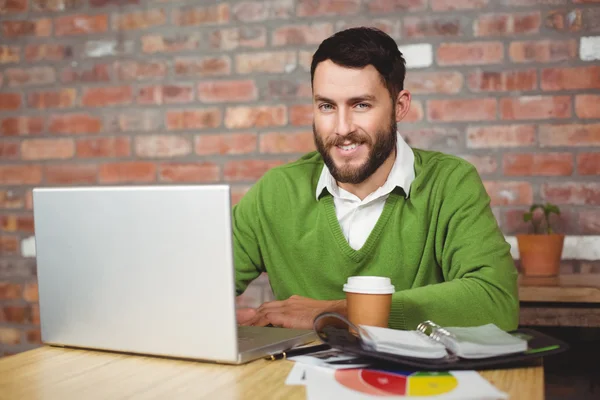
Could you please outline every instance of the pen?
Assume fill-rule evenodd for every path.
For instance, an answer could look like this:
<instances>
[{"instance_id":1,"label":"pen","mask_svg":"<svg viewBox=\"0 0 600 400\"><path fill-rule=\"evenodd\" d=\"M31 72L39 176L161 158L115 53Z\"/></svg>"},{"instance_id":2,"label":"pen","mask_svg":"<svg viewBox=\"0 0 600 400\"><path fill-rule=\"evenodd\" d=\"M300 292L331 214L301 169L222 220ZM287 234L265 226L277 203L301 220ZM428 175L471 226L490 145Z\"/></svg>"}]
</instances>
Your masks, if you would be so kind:
<instances>
[{"instance_id":1,"label":"pen","mask_svg":"<svg viewBox=\"0 0 600 400\"><path fill-rule=\"evenodd\" d=\"M312 353L320 351L327 350L331 348L328 344L321 344L319 345L311 346L307 347L303 347L296 349L293 348L287 351L279 353L273 354L265 358L267 360L274 360L285 359L291 357Z\"/></svg>"}]
</instances>

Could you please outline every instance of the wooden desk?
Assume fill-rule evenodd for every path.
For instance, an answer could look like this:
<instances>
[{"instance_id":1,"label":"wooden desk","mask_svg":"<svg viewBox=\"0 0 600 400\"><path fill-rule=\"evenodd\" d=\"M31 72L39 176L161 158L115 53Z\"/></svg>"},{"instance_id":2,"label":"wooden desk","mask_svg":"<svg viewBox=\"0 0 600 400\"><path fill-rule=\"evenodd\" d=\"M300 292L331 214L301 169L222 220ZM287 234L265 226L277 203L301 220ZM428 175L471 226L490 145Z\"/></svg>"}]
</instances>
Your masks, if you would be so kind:
<instances>
[{"instance_id":1,"label":"wooden desk","mask_svg":"<svg viewBox=\"0 0 600 400\"><path fill-rule=\"evenodd\" d=\"M600 274L572 274L545 278L519 276L519 296L521 304L520 324L534 326L563 326L586 327L600 327Z\"/></svg>"},{"instance_id":2,"label":"wooden desk","mask_svg":"<svg viewBox=\"0 0 600 400\"><path fill-rule=\"evenodd\" d=\"M241 366L227 366L140 356L47 347L37 349L0 359L0 399L22 400L35 399L53 400L84 399L164 399L173 400L181 398L190 399L305 399L306 392L303 386L287 386L284 382L293 365L291 361L268 361L260 360ZM498 388L510 394L512 399L544 399L544 374L542 366L525 368L487 371L480 373Z\"/></svg>"}]
</instances>

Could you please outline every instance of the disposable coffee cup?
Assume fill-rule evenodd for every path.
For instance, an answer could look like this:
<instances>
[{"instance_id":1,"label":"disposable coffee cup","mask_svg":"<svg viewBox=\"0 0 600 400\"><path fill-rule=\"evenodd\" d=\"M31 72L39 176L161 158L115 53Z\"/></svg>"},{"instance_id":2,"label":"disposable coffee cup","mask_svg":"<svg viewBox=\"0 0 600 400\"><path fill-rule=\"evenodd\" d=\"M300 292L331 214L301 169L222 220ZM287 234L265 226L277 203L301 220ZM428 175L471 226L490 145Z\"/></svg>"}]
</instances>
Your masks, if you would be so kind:
<instances>
[{"instance_id":1,"label":"disposable coffee cup","mask_svg":"<svg viewBox=\"0 0 600 400\"><path fill-rule=\"evenodd\" d=\"M391 282L390 278L375 276L356 276L349 277L346 284L344 284L343 289L346 294L348 318L354 325L362 325L375 326L387 328L391 306L392 294L396 291Z\"/></svg>"}]
</instances>

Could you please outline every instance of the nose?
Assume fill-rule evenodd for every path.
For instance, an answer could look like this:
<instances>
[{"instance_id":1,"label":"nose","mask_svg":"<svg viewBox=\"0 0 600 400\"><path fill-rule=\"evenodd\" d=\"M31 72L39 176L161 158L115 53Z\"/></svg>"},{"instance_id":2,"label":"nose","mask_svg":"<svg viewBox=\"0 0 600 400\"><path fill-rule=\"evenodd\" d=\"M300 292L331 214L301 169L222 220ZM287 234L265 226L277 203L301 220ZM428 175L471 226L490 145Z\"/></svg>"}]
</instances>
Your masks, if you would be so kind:
<instances>
[{"instance_id":1,"label":"nose","mask_svg":"<svg viewBox=\"0 0 600 400\"><path fill-rule=\"evenodd\" d=\"M349 134L354 130L350 112L341 108L337 114L336 125L336 131L335 129L336 134L341 136L345 136Z\"/></svg>"}]
</instances>

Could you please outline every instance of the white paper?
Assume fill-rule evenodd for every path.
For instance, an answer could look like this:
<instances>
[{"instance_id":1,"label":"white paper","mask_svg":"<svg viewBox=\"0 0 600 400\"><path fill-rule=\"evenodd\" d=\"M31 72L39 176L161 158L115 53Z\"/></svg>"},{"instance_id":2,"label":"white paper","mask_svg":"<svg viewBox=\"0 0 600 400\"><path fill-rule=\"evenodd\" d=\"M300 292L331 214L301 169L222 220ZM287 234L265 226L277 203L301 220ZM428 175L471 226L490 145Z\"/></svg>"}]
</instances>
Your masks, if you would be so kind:
<instances>
[{"instance_id":1,"label":"white paper","mask_svg":"<svg viewBox=\"0 0 600 400\"><path fill-rule=\"evenodd\" d=\"M285 384L288 385L305 385L307 380L307 368L309 368L307 365L296 362L287 377Z\"/></svg>"}]
</instances>

